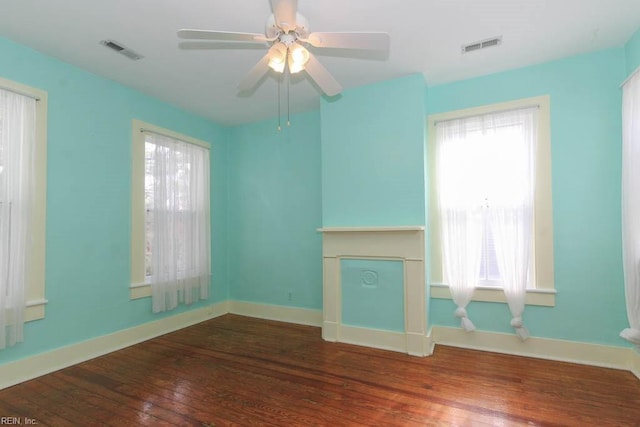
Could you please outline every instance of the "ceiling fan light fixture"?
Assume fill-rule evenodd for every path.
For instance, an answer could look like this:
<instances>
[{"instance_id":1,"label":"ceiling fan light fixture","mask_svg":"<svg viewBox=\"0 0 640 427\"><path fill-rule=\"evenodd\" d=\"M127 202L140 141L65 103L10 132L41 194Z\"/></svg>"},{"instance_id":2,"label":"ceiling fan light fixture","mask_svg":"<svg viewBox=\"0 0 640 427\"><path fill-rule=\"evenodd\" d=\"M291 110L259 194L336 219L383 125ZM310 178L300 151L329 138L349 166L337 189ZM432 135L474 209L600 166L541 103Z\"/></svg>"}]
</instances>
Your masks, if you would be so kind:
<instances>
[{"instance_id":1,"label":"ceiling fan light fixture","mask_svg":"<svg viewBox=\"0 0 640 427\"><path fill-rule=\"evenodd\" d=\"M304 65L302 64L296 63L290 55L289 57L288 64L289 68L289 72L292 74L296 74L304 69Z\"/></svg>"},{"instance_id":2,"label":"ceiling fan light fixture","mask_svg":"<svg viewBox=\"0 0 640 427\"><path fill-rule=\"evenodd\" d=\"M279 73L283 73L284 71L285 66L285 62L280 60L281 59L273 59L269 61L269 67L275 71Z\"/></svg>"},{"instance_id":3,"label":"ceiling fan light fixture","mask_svg":"<svg viewBox=\"0 0 640 427\"><path fill-rule=\"evenodd\" d=\"M388 53L390 42L389 34L380 32L320 32L310 33L308 22L305 17L297 12L298 0L269 0L273 12L267 19L265 34L209 30L184 29L178 31L178 36L183 39L270 44L268 51L239 83L238 88L240 92L246 92L254 88L271 69L279 73L284 73L288 70L292 74L305 70L308 78L316 84L319 90L328 96L336 96L342 91L342 87L329 72L305 46L308 44L314 48L321 48L355 50L370 50Z\"/></svg>"},{"instance_id":4,"label":"ceiling fan light fixture","mask_svg":"<svg viewBox=\"0 0 640 427\"><path fill-rule=\"evenodd\" d=\"M286 64L287 52L287 48L281 43L275 43L270 49L268 53L269 61L268 66L278 73L283 73Z\"/></svg>"},{"instance_id":5,"label":"ceiling fan light fixture","mask_svg":"<svg viewBox=\"0 0 640 427\"><path fill-rule=\"evenodd\" d=\"M303 70L306 64L309 60L309 54L308 50L299 44L295 43L289 47L289 71L293 74L297 73Z\"/></svg>"}]
</instances>

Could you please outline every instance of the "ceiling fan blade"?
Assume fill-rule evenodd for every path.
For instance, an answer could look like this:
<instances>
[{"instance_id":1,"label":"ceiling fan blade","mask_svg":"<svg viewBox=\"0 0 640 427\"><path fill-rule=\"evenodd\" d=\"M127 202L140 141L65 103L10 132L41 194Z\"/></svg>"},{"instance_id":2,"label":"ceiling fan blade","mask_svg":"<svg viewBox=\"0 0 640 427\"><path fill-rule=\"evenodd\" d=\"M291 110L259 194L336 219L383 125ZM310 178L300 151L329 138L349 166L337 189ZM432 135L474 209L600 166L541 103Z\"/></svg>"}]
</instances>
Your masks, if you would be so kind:
<instances>
[{"instance_id":1,"label":"ceiling fan blade","mask_svg":"<svg viewBox=\"0 0 640 427\"><path fill-rule=\"evenodd\" d=\"M297 0L271 0L271 4L277 26L287 32L295 30L296 26Z\"/></svg>"},{"instance_id":2,"label":"ceiling fan blade","mask_svg":"<svg viewBox=\"0 0 640 427\"><path fill-rule=\"evenodd\" d=\"M305 69L307 73L327 96L334 96L338 94L342 91L342 87L333 77L323 65L309 52L309 60L305 65Z\"/></svg>"},{"instance_id":3,"label":"ceiling fan blade","mask_svg":"<svg viewBox=\"0 0 640 427\"><path fill-rule=\"evenodd\" d=\"M265 48L263 45L251 42L234 42L232 43L220 41L210 40L208 41L185 41L178 43L178 47L183 50L232 50L230 49L239 50L264 50Z\"/></svg>"},{"instance_id":4,"label":"ceiling fan blade","mask_svg":"<svg viewBox=\"0 0 640 427\"><path fill-rule=\"evenodd\" d=\"M314 32L309 35L306 41L314 47L325 48L333 48L356 49L371 50L388 51L390 44L390 39L389 34L381 32Z\"/></svg>"},{"instance_id":5,"label":"ceiling fan blade","mask_svg":"<svg viewBox=\"0 0 640 427\"><path fill-rule=\"evenodd\" d=\"M233 41L231 42L252 42L261 43L266 41L266 37L262 34L219 31L188 29L182 29L178 31L178 37L185 39L202 40Z\"/></svg>"},{"instance_id":6,"label":"ceiling fan blade","mask_svg":"<svg viewBox=\"0 0 640 427\"><path fill-rule=\"evenodd\" d=\"M239 92L245 92L253 89L263 76L268 72L269 68L269 54L267 53L247 74L238 85Z\"/></svg>"}]
</instances>

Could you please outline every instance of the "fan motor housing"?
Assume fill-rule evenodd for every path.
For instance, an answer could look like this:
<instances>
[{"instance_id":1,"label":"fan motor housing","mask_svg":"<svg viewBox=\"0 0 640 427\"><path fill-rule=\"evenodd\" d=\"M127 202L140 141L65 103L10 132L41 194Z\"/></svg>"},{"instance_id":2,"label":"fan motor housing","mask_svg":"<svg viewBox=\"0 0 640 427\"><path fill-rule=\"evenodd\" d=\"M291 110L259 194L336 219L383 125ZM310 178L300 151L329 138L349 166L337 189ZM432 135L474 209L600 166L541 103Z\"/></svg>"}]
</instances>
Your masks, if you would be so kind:
<instances>
[{"instance_id":1,"label":"fan motor housing","mask_svg":"<svg viewBox=\"0 0 640 427\"><path fill-rule=\"evenodd\" d=\"M296 13L296 27L295 32L297 36L296 38L301 38L305 39L309 36L308 21L301 13ZM284 31L276 25L275 15L271 14L268 19L266 25L266 29L265 33L267 38L273 38L277 36Z\"/></svg>"}]
</instances>

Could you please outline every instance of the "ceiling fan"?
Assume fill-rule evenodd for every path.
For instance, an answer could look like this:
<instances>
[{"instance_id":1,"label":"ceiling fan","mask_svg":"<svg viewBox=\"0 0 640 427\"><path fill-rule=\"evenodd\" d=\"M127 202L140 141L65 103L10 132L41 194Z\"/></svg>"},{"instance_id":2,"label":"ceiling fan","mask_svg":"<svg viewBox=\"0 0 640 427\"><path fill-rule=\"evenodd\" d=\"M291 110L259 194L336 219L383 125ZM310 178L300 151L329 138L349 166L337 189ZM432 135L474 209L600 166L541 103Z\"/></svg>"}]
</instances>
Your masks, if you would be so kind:
<instances>
[{"instance_id":1,"label":"ceiling fan","mask_svg":"<svg viewBox=\"0 0 640 427\"><path fill-rule=\"evenodd\" d=\"M241 81L238 86L240 92L251 90L270 69L283 74L286 68L292 74L304 70L323 92L329 96L334 96L342 92L342 87L327 70L305 46L309 45L318 48L347 49L385 51L389 49L390 39L388 33L378 32L309 32L307 19L297 11L297 0L270 0L273 13L268 19L265 34L191 29L180 29L177 36L184 39L269 44L269 50Z\"/></svg>"}]
</instances>

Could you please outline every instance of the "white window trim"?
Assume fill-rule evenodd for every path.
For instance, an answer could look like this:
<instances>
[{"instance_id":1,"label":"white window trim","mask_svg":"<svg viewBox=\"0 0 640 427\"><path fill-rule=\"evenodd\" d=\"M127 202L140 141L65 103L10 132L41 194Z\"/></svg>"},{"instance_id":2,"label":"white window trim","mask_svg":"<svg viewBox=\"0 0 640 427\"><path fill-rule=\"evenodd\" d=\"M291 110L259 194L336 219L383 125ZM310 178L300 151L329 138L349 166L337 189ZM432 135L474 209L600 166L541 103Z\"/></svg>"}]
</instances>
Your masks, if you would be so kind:
<instances>
[{"instance_id":1,"label":"white window trim","mask_svg":"<svg viewBox=\"0 0 640 427\"><path fill-rule=\"evenodd\" d=\"M145 131L161 134L209 149L211 145L206 142L148 123L133 118L132 123L132 149L131 156L132 160L131 197L131 268L130 300L151 297L151 286L149 278L145 276L145 190L144 186L145 182Z\"/></svg>"},{"instance_id":2,"label":"white window trim","mask_svg":"<svg viewBox=\"0 0 640 427\"><path fill-rule=\"evenodd\" d=\"M30 230L33 237L32 258L33 262L29 269L29 275L27 279L25 321L31 321L45 318L45 307L48 302L45 297L45 271L46 205L47 147L47 92L0 77L0 87L12 91L37 99L36 106L35 170L35 207Z\"/></svg>"},{"instance_id":3,"label":"white window trim","mask_svg":"<svg viewBox=\"0 0 640 427\"><path fill-rule=\"evenodd\" d=\"M434 143L436 139L436 122L527 107L535 105L539 107L539 123L538 132L535 207L535 250L534 259L536 288L527 290L526 305L555 306L554 260L553 253L552 189L551 174L550 97L546 95L431 115L428 118L428 160L430 185L429 198L430 206L435 207L437 202L435 187L435 166ZM442 283L442 277L439 223L438 216L431 212L429 220L431 253L429 267L429 273L431 281L430 294L433 298L452 299L448 285ZM473 301L506 302L503 289L481 286L476 288L473 297Z\"/></svg>"}]
</instances>

